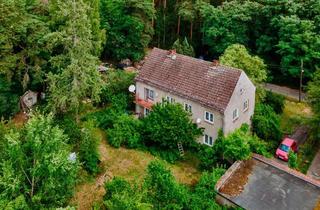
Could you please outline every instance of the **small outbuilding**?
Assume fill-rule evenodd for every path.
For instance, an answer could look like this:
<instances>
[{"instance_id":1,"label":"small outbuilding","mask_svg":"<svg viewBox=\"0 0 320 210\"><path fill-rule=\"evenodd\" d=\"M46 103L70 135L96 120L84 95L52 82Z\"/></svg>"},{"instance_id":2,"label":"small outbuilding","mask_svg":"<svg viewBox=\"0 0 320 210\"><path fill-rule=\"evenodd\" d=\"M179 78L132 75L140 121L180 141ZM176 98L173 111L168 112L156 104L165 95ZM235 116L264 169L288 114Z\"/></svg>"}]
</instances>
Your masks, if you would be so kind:
<instances>
[{"instance_id":1,"label":"small outbuilding","mask_svg":"<svg viewBox=\"0 0 320 210\"><path fill-rule=\"evenodd\" d=\"M30 90L27 90L20 98L20 107L23 112L27 112L31 110L34 105L37 104L38 100L38 92L34 92Z\"/></svg>"}]
</instances>

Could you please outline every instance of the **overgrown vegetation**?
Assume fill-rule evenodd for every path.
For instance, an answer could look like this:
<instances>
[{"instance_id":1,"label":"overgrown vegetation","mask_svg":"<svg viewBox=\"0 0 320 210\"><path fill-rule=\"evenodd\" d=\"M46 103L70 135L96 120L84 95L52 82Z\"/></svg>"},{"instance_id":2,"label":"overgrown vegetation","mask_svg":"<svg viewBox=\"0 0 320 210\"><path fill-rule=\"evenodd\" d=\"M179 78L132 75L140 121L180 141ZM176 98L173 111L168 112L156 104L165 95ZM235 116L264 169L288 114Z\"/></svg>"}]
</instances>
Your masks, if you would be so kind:
<instances>
[{"instance_id":1,"label":"overgrown vegetation","mask_svg":"<svg viewBox=\"0 0 320 210\"><path fill-rule=\"evenodd\" d=\"M132 184L121 178L115 178L110 182L105 185L106 192L104 204L109 209L169 209L223 209L215 203L214 199L216 194L214 186L220 177L224 172L224 170L219 168L213 170L213 172L207 172L202 175L197 185L192 189L178 183L173 176L170 170L168 170L160 161L153 161L148 165L147 174L142 184Z\"/></svg>"}]
</instances>

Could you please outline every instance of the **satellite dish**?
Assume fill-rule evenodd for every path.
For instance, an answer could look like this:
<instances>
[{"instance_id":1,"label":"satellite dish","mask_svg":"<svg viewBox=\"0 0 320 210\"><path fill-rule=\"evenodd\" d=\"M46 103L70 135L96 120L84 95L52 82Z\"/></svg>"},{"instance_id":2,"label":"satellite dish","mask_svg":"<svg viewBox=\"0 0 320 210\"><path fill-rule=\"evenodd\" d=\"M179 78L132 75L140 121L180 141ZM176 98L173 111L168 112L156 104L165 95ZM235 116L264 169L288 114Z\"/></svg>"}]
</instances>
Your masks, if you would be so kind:
<instances>
[{"instance_id":1,"label":"satellite dish","mask_svg":"<svg viewBox=\"0 0 320 210\"><path fill-rule=\"evenodd\" d=\"M201 119L199 118L197 118L196 123L199 124L201 123Z\"/></svg>"},{"instance_id":2,"label":"satellite dish","mask_svg":"<svg viewBox=\"0 0 320 210\"><path fill-rule=\"evenodd\" d=\"M134 93L136 89L135 85L130 85L128 89L130 91L128 92Z\"/></svg>"}]
</instances>

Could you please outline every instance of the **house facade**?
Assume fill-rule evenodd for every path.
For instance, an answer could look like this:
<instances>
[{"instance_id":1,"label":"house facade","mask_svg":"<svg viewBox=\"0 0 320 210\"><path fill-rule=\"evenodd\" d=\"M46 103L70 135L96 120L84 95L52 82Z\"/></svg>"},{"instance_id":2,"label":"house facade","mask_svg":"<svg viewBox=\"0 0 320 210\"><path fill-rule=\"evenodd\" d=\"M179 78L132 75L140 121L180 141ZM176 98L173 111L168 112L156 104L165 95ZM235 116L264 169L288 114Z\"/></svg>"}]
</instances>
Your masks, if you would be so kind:
<instances>
[{"instance_id":1,"label":"house facade","mask_svg":"<svg viewBox=\"0 0 320 210\"><path fill-rule=\"evenodd\" d=\"M218 132L221 128L225 135L240 127L244 123L250 124L254 110L255 100L255 87L245 73L240 70L201 60L182 55L177 54L173 51L168 51L154 48L146 60L139 73L136 79L136 112L142 116L147 116L152 109L152 105L156 103L160 103L164 100L174 103L179 103L183 106L185 110L191 113L192 119L200 127L204 128L204 135L198 141L212 147L218 135Z\"/></svg>"}]
</instances>

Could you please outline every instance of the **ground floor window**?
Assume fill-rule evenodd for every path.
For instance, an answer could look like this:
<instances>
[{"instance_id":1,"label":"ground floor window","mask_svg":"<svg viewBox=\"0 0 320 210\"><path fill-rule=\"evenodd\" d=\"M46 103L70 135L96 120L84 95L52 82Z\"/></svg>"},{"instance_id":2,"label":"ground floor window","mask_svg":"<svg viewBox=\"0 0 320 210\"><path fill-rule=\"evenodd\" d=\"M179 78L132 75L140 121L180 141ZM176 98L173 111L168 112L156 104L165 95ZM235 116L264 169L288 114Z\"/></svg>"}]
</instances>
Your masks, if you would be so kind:
<instances>
[{"instance_id":1,"label":"ground floor window","mask_svg":"<svg viewBox=\"0 0 320 210\"><path fill-rule=\"evenodd\" d=\"M210 146L213 146L213 137L206 134L204 136L203 143Z\"/></svg>"},{"instance_id":2,"label":"ground floor window","mask_svg":"<svg viewBox=\"0 0 320 210\"><path fill-rule=\"evenodd\" d=\"M150 114L150 109L146 108L144 108L144 116L146 116Z\"/></svg>"}]
</instances>

